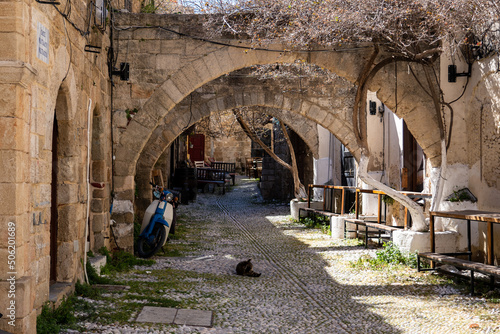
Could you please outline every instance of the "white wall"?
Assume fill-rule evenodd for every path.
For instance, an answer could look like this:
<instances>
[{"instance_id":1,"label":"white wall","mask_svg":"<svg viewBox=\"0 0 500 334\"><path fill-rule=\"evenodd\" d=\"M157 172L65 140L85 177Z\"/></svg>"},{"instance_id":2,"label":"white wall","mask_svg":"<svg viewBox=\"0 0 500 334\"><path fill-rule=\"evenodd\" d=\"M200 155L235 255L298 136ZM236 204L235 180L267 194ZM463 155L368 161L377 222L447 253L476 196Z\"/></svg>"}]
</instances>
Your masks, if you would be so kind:
<instances>
[{"instance_id":1,"label":"white wall","mask_svg":"<svg viewBox=\"0 0 500 334\"><path fill-rule=\"evenodd\" d=\"M398 190L401 190L401 177L403 142L403 120L399 118L380 102L374 92L368 92L367 97L367 135L371 158L369 174L375 179ZM364 215L377 215L378 205L377 195L369 194L362 194L363 212ZM369 101L376 101L376 114L370 116ZM361 186L364 189L372 189L363 182Z\"/></svg>"}]
</instances>

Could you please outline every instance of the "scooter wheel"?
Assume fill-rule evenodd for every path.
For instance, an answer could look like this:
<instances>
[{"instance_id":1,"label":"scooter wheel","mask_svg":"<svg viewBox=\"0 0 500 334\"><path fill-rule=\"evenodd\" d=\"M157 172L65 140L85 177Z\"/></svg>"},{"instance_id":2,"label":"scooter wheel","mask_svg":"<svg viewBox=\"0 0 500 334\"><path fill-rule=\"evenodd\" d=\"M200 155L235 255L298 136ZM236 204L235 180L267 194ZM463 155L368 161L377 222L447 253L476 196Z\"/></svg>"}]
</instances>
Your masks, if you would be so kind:
<instances>
[{"instance_id":1,"label":"scooter wheel","mask_svg":"<svg viewBox=\"0 0 500 334\"><path fill-rule=\"evenodd\" d=\"M161 248L165 241L166 235L166 230L162 224L156 224L154 227L150 237L148 238L140 237L137 241L137 251L139 256L143 258L148 258L152 256Z\"/></svg>"}]
</instances>

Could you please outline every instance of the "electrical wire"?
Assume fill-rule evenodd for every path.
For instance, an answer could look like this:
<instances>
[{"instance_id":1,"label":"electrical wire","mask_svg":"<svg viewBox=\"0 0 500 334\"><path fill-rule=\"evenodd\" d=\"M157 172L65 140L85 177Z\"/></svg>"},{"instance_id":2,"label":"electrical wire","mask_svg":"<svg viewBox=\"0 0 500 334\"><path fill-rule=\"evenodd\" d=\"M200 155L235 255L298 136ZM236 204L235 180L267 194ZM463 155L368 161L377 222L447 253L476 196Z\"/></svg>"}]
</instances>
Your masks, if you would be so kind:
<instances>
[{"instance_id":1,"label":"electrical wire","mask_svg":"<svg viewBox=\"0 0 500 334\"><path fill-rule=\"evenodd\" d=\"M64 82L68 75L71 67L72 50L73 52L72 45L71 40L70 40L66 25L66 21L63 21L64 26L66 34L67 42L68 40L70 54L68 63L68 67L64 77L61 82L61 83Z\"/></svg>"},{"instance_id":2,"label":"electrical wire","mask_svg":"<svg viewBox=\"0 0 500 334\"><path fill-rule=\"evenodd\" d=\"M339 52L355 52L359 50L372 48L372 46L357 47L353 48L338 49L332 48L334 49L309 50L305 50L269 49L260 47L256 47L240 45L236 45L228 43L220 42L201 37L194 36L180 32L167 28L160 26L132 26L124 28L114 28L118 30L143 29L160 29L177 35L195 40L204 42L220 46L224 46L248 50L286 53L286 52L305 53L315 53L330 52L334 51Z\"/></svg>"},{"instance_id":3,"label":"electrical wire","mask_svg":"<svg viewBox=\"0 0 500 334\"><path fill-rule=\"evenodd\" d=\"M81 29L72 21L71 20L68 14L63 13L55 4L51 5L54 7L59 14L75 28L80 34L80 35L84 37L88 35L90 30L85 31ZM69 5L69 13L71 13L71 5ZM67 1L70 2L70 0Z\"/></svg>"}]
</instances>

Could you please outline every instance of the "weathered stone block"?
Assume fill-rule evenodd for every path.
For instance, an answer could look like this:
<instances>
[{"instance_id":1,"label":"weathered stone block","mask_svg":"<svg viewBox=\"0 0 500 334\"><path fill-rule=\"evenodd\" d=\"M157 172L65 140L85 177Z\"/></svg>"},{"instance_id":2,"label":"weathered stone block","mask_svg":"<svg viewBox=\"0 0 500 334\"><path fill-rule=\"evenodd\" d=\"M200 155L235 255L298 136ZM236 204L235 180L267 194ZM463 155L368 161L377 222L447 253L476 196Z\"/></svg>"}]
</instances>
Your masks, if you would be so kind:
<instances>
[{"instance_id":1,"label":"weathered stone block","mask_svg":"<svg viewBox=\"0 0 500 334\"><path fill-rule=\"evenodd\" d=\"M26 213L18 216L0 216L0 247L6 248L9 243L8 241L14 237L15 237L15 243L16 247L22 245L30 241L31 228L30 213ZM4 261L4 259L0 259L0 261Z\"/></svg>"},{"instance_id":2,"label":"weathered stone block","mask_svg":"<svg viewBox=\"0 0 500 334\"><path fill-rule=\"evenodd\" d=\"M0 160L0 182L4 183L17 182L28 182L29 178L30 162L28 154L23 152L11 150L2 150L2 157Z\"/></svg>"},{"instance_id":3,"label":"weathered stone block","mask_svg":"<svg viewBox=\"0 0 500 334\"><path fill-rule=\"evenodd\" d=\"M203 82L207 82L214 79L204 60L200 58L192 62L192 68L196 71L198 75L203 81ZM190 67L185 67L188 68Z\"/></svg>"},{"instance_id":4,"label":"weathered stone block","mask_svg":"<svg viewBox=\"0 0 500 334\"><path fill-rule=\"evenodd\" d=\"M131 57L130 62L134 64L134 70L137 69L152 69L156 68L157 64L157 55L153 54L143 54L141 53ZM143 79L138 77L138 79L143 80Z\"/></svg>"},{"instance_id":5,"label":"weathered stone block","mask_svg":"<svg viewBox=\"0 0 500 334\"><path fill-rule=\"evenodd\" d=\"M81 205L65 205L60 207L58 211L58 240L68 242L78 238L78 232L77 228L75 228L77 220L81 215Z\"/></svg>"},{"instance_id":6,"label":"weathered stone block","mask_svg":"<svg viewBox=\"0 0 500 334\"><path fill-rule=\"evenodd\" d=\"M10 252L12 252L12 249L4 248L0 248L0 254L1 258L0 263L0 280L4 280L9 277L13 275L17 278L25 276L29 268L30 257L27 255L30 254L30 248L28 243L23 244L16 244L15 251L15 270L8 263ZM13 272L17 274L8 274Z\"/></svg>"},{"instance_id":7,"label":"weathered stone block","mask_svg":"<svg viewBox=\"0 0 500 334\"><path fill-rule=\"evenodd\" d=\"M11 326L8 322L10 319L3 317L0 321L0 329L14 334L36 334L37 330L36 329L36 321L37 315L35 310L32 310L29 315L23 318L16 318L15 323L15 327Z\"/></svg>"},{"instance_id":8,"label":"weathered stone block","mask_svg":"<svg viewBox=\"0 0 500 334\"><path fill-rule=\"evenodd\" d=\"M0 215L17 215L22 214L28 212L30 201L25 199L30 199L30 184L24 183L0 183L0 203L3 203L0 207Z\"/></svg>"},{"instance_id":9,"label":"weathered stone block","mask_svg":"<svg viewBox=\"0 0 500 334\"><path fill-rule=\"evenodd\" d=\"M122 128L126 128L128 124L127 114L126 111L120 110L118 110L113 113L113 126L115 127Z\"/></svg>"},{"instance_id":10,"label":"weathered stone block","mask_svg":"<svg viewBox=\"0 0 500 334\"><path fill-rule=\"evenodd\" d=\"M171 71L179 69L181 56L178 54L158 54L157 56L156 54L156 59L155 64L150 68L155 68L157 69Z\"/></svg>"},{"instance_id":11,"label":"weathered stone block","mask_svg":"<svg viewBox=\"0 0 500 334\"><path fill-rule=\"evenodd\" d=\"M36 285L36 293L34 303L34 308L37 309L41 308L49 298L50 285L49 284L48 278L50 274L49 272L50 268L50 266L48 267L43 267L43 270L48 270L41 273L47 279ZM50 258L48 258L49 260L49 264L50 262Z\"/></svg>"},{"instance_id":12,"label":"weathered stone block","mask_svg":"<svg viewBox=\"0 0 500 334\"><path fill-rule=\"evenodd\" d=\"M158 40L133 40L129 41L129 48L130 46L129 52L133 54L133 53L137 53L156 54L160 53L161 46Z\"/></svg>"},{"instance_id":13,"label":"weathered stone block","mask_svg":"<svg viewBox=\"0 0 500 334\"><path fill-rule=\"evenodd\" d=\"M76 272L76 264L78 263L77 259L75 255L75 246L73 241L69 242L59 242L57 252L57 282L67 282L72 281L75 276Z\"/></svg>"},{"instance_id":14,"label":"weathered stone block","mask_svg":"<svg viewBox=\"0 0 500 334\"><path fill-rule=\"evenodd\" d=\"M0 110L0 117L19 117L18 115L19 111L18 106L18 96L19 86L14 84L0 84L0 102L2 106Z\"/></svg>"},{"instance_id":15,"label":"weathered stone block","mask_svg":"<svg viewBox=\"0 0 500 334\"><path fill-rule=\"evenodd\" d=\"M102 199L92 199L91 204L91 211L95 213L103 212L105 206L104 204L104 200Z\"/></svg>"},{"instance_id":16,"label":"weathered stone block","mask_svg":"<svg viewBox=\"0 0 500 334\"><path fill-rule=\"evenodd\" d=\"M58 186L57 194L57 198L58 204L70 204L77 203L79 200L79 195L80 187L78 184L70 183L63 183ZM50 201L50 194L49 192L49 197L45 198Z\"/></svg>"},{"instance_id":17,"label":"weathered stone block","mask_svg":"<svg viewBox=\"0 0 500 334\"><path fill-rule=\"evenodd\" d=\"M58 176L59 177L61 181L66 180L77 181L79 176L79 162L77 158L75 157L66 157L62 158L58 158Z\"/></svg>"},{"instance_id":18,"label":"weathered stone block","mask_svg":"<svg viewBox=\"0 0 500 334\"><path fill-rule=\"evenodd\" d=\"M128 176L115 176L114 179L114 188L116 193L127 190L133 190L135 186L134 176L130 175L126 175Z\"/></svg>"},{"instance_id":19,"label":"weathered stone block","mask_svg":"<svg viewBox=\"0 0 500 334\"><path fill-rule=\"evenodd\" d=\"M136 99L146 99L150 98L157 86L156 84L147 84L143 83L140 85L132 84L131 87L131 98Z\"/></svg>"},{"instance_id":20,"label":"weathered stone block","mask_svg":"<svg viewBox=\"0 0 500 334\"><path fill-rule=\"evenodd\" d=\"M105 222L105 218L108 216L105 214L93 214L91 223L93 232L101 232L104 230Z\"/></svg>"},{"instance_id":21,"label":"weathered stone block","mask_svg":"<svg viewBox=\"0 0 500 334\"><path fill-rule=\"evenodd\" d=\"M26 47L25 36L17 32L0 32L0 45L4 46L0 50L0 60L10 60L14 59L24 61L26 61Z\"/></svg>"},{"instance_id":22,"label":"weathered stone block","mask_svg":"<svg viewBox=\"0 0 500 334\"><path fill-rule=\"evenodd\" d=\"M6 117L0 117L0 138L3 138L0 142L0 150L10 150L14 149L19 151L28 152L30 147L29 134L29 125L23 120L18 118Z\"/></svg>"},{"instance_id":23,"label":"weathered stone block","mask_svg":"<svg viewBox=\"0 0 500 334\"><path fill-rule=\"evenodd\" d=\"M327 115L327 112L316 105L312 105L308 112L308 116L313 120L319 124L323 124L323 122Z\"/></svg>"},{"instance_id":24,"label":"weathered stone block","mask_svg":"<svg viewBox=\"0 0 500 334\"><path fill-rule=\"evenodd\" d=\"M3 296L0 300L0 309L5 310L11 305L11 301L15 300L15 312L16 318L23 318L29 315L33 308L34 294L32 294L34 281L33 277L29 276L26 276L11 280L4 280L0 281L0 296ZM12 293L16 296L12 299L7 296ZM13 278L12 276L7 279ZM3 316L9 315L7 314Z\"/></svg>"},{"instance_id":25,"label":"weathered stone block","mask_svg":"<svg viewBox=\"0 0 500 334\"><path fill-rule=\"evenodd\" d=\"M159 40L160 46L161 54L184 54L185 52L186 43L182 40L161 40L160 42Z\"/></svg>"},{"instance_id":26,"label":"weathered stone block","mask_svg":"<svg viewBox=\"0 0 500 334\"><path fill-rule=\"evenodd\" d=\"M172 79L169 79L162 85L160 89L162 89L165 93L174 103L178 103L182 101L183 100L185 96L177 86Z\"/></svg>"},{"instance_id":27,"label":"weathered stone block","mask_svg":"<svg viewBox=\"0 0 500 334\"><path fill-rule=\"evenodd\" d=\"M223 74L224 74L222 69L221 68L217 59L218 57L216 53L217 52L212 52L208 54L207 54L203 59L206 65L210 72L210 76L216 78L214 77L218 77Z\"/></svg>"},{"instance_id":28,"label":"weathered stone block","mask_svg":"<svg viewBox=\"0 0 500 334\"><path fill-rule=\"evenodd\" d=\"M107 165L105 161L99 160L101 161L93 161L92 164L92 168L91 173L93 182L106 182L107 180Z\"/></svg>"}]
</instances>

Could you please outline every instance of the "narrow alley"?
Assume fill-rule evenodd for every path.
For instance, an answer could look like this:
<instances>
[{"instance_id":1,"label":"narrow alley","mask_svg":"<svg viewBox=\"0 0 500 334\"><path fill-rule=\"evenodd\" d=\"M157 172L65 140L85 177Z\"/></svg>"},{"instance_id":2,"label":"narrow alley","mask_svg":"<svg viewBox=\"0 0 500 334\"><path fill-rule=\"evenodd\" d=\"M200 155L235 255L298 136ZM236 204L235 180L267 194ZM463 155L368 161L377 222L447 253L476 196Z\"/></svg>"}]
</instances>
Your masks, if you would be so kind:
<instances>
[{"instance_id":1,"label":"narrow alley","mask_svg":"<svg viewBox=\"0 0 500 334\"><path fill-rule=\"evenodd\" d=\"M354 240L334 240L317 229L309 229L291 220L289 206L282 203L262 202L256 181L239 177L236 186L224 195L199 193L196 202L178 207L179 223L175 237L167 244L166 254L158 254L155 265L137 267L131 272L114 277L132 288L127 292L104 294L106 301L81 300L92 303L109 318L121 309L130 310L128 320L105 325L84 320L80 324L89 332L112 333L364 333L492 333L500 331L500 304L490 299L469 296L450 280L431 274L417 273L415 269L398 267L375 270L359 265L358 259L374 256L377 249L371 247L366 249ZM172 300L174 307L213 311L212 327L199 327L135 322L143 306L166 299ZM254 271L263 274L259 277L236 276L235 269L237 263L252 258Z\"/></svg>"}]
</instances>

